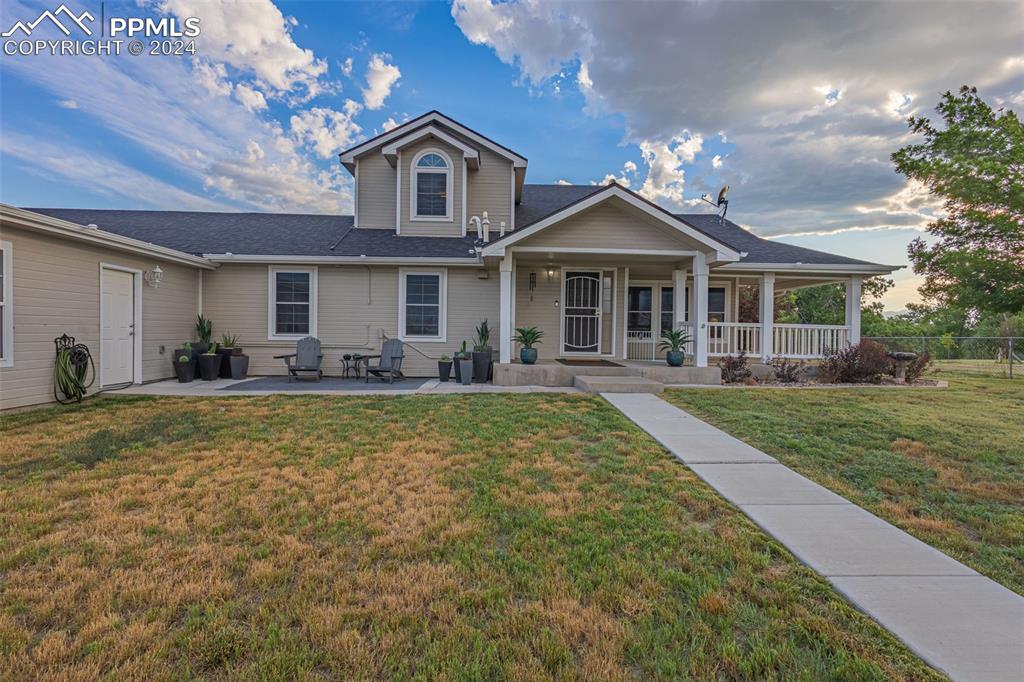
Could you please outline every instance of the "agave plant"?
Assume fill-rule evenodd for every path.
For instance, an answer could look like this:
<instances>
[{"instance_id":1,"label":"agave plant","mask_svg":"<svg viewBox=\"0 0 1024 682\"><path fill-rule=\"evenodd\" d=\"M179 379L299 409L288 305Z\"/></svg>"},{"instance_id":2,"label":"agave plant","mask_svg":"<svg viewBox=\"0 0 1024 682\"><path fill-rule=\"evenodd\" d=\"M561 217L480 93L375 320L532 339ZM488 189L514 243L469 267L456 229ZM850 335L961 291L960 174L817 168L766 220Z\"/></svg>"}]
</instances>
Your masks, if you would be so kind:
<instances>
[{"instance_id":1,"label":"agave plant","mask_svg":"<svg viewBox=\"0 0 1024 682\"><path fill-rule=\"evenodd\" d=\"M678 352L687 344L692 340L688 332L682 329L667 329L662 332L659 344L659 350Z\"/></svg>"},{"instance_id":2,"label":"agave plant","mask_svg":"<svg viewBox=\"0 0 1024 682\"><path fill-rule=\"evenodd\" d=\"M484 319L476 328L476 338L474 346L474 351L481 352L489 347L490 332L488 320Z\"/></svg>"},{"instance_id":3,"label":"agave plant","mask_svg":"<svg viewBox=\"0 0 1024 682\"><path fill-rule=\"evenodd\" d=\"M530 349L534 347L544 337L544 332L535 326L525 327L516 328L513 342L520 344L523 348Z\"/></svg>"},{"instance_id":4,"label":"agave plant","mask_svg":"<svg viewBox=\"0 0 1024 682\"><path fill-rule=\"evenodd\" d=\"M209 344L211 340L213 331L213 325L212 320L206 318L201 314L199 314L196 319L195 328L198 340L202 343Z\"/></svg>"}]
</instances>

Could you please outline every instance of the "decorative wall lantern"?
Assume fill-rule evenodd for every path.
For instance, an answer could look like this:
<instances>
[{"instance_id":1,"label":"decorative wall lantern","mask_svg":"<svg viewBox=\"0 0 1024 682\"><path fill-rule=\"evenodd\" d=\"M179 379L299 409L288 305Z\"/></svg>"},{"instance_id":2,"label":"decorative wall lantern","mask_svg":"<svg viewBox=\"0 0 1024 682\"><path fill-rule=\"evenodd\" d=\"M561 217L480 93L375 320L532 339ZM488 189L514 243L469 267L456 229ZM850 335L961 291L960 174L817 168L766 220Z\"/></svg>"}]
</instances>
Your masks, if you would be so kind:
<instances>
[{"instance_id":1,"label":"decorative wall lantern","mask_svg":"<svg viewBox=\"0 0 1024 682\"><path fill-rule=\"evenodd\" d=\"M149 285L155 289L158 288L162 279L163 271L158 265L151 270L147 271L144 276L145 279Z\"/></svg>"}]
</instances>

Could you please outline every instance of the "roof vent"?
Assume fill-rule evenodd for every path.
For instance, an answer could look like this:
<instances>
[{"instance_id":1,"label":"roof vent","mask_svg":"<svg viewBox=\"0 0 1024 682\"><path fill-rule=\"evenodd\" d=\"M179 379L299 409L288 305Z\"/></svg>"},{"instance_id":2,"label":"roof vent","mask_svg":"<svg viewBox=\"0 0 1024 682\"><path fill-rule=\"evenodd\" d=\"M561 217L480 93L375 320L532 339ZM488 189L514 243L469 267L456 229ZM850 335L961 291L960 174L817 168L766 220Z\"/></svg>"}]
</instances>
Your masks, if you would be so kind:
<instances>
[{"instance_id":1,"label":"roof vent","mask_svg":"<svg viewBox=\"0 0 1024 682\"><path fill-rule=\"evenodd\" d=\"M87 229L98 230L99 228L97 224L93 223L89 223L86 227Z\"/></svg>"}]
</instances>

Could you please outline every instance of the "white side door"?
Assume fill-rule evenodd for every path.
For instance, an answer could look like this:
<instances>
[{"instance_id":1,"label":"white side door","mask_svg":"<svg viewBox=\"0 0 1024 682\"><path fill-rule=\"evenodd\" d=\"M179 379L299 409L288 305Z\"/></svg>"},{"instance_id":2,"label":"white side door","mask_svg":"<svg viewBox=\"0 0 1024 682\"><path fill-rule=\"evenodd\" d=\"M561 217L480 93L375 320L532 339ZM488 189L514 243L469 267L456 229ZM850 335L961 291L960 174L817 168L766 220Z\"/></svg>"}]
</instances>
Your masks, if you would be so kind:
<instances>
[{"instance_id":1,"label":"white side door","mask_svg":"<svg viewBox=\"0 0 1024 682\"><path fill-rule=\"evenodd\" d=\"M101 381L104 386L133 382L135 361L134 354L135 309L134 290L134 275L129 272L104 268L102 273L101 310L102 327L101 332Z\"/></svg>"}]
</instances>

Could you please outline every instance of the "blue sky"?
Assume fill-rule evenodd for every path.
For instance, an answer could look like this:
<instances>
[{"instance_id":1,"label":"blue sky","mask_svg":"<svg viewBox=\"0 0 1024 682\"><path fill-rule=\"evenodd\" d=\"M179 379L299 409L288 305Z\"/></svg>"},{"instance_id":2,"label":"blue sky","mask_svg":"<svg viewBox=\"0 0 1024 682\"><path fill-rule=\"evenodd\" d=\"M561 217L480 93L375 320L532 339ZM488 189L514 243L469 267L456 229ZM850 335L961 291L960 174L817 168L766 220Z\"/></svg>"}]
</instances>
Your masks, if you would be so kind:
<instances>
[{"instance_id":1,"label":"blue sky","mask_svg":"<svg viewBox=\"0 0 1024 682\"><path fill-rule=\"evenodd\" d=\"M973 83L990 102L1018 109L1024 102L1024 11L1020 3L972 3L969 23L956 3L596 3L459 1L448 3L278 3L262 0L233 5L197 0L162 0L130 4L105 3L105 16L199 17L197 56L0 56L0 200L13 205L351 213L351 179L336 162L339 150L430 109L438 109L529 157L528 182L584 184L614 178L674 211L700 211L699 196L730 183L730 217L763 236L879 262L906 264L906 245L941 208L932 198L894 173L887 156L909 140L904 117L930 111L942 91ZM3 30L56 5L24 0L9 0L0 11ZM916 277L904 269L885 304L895 310L916 299ZM99 14L99 2L68 2L69 9Z\"/></svg>"}]
</instances>

